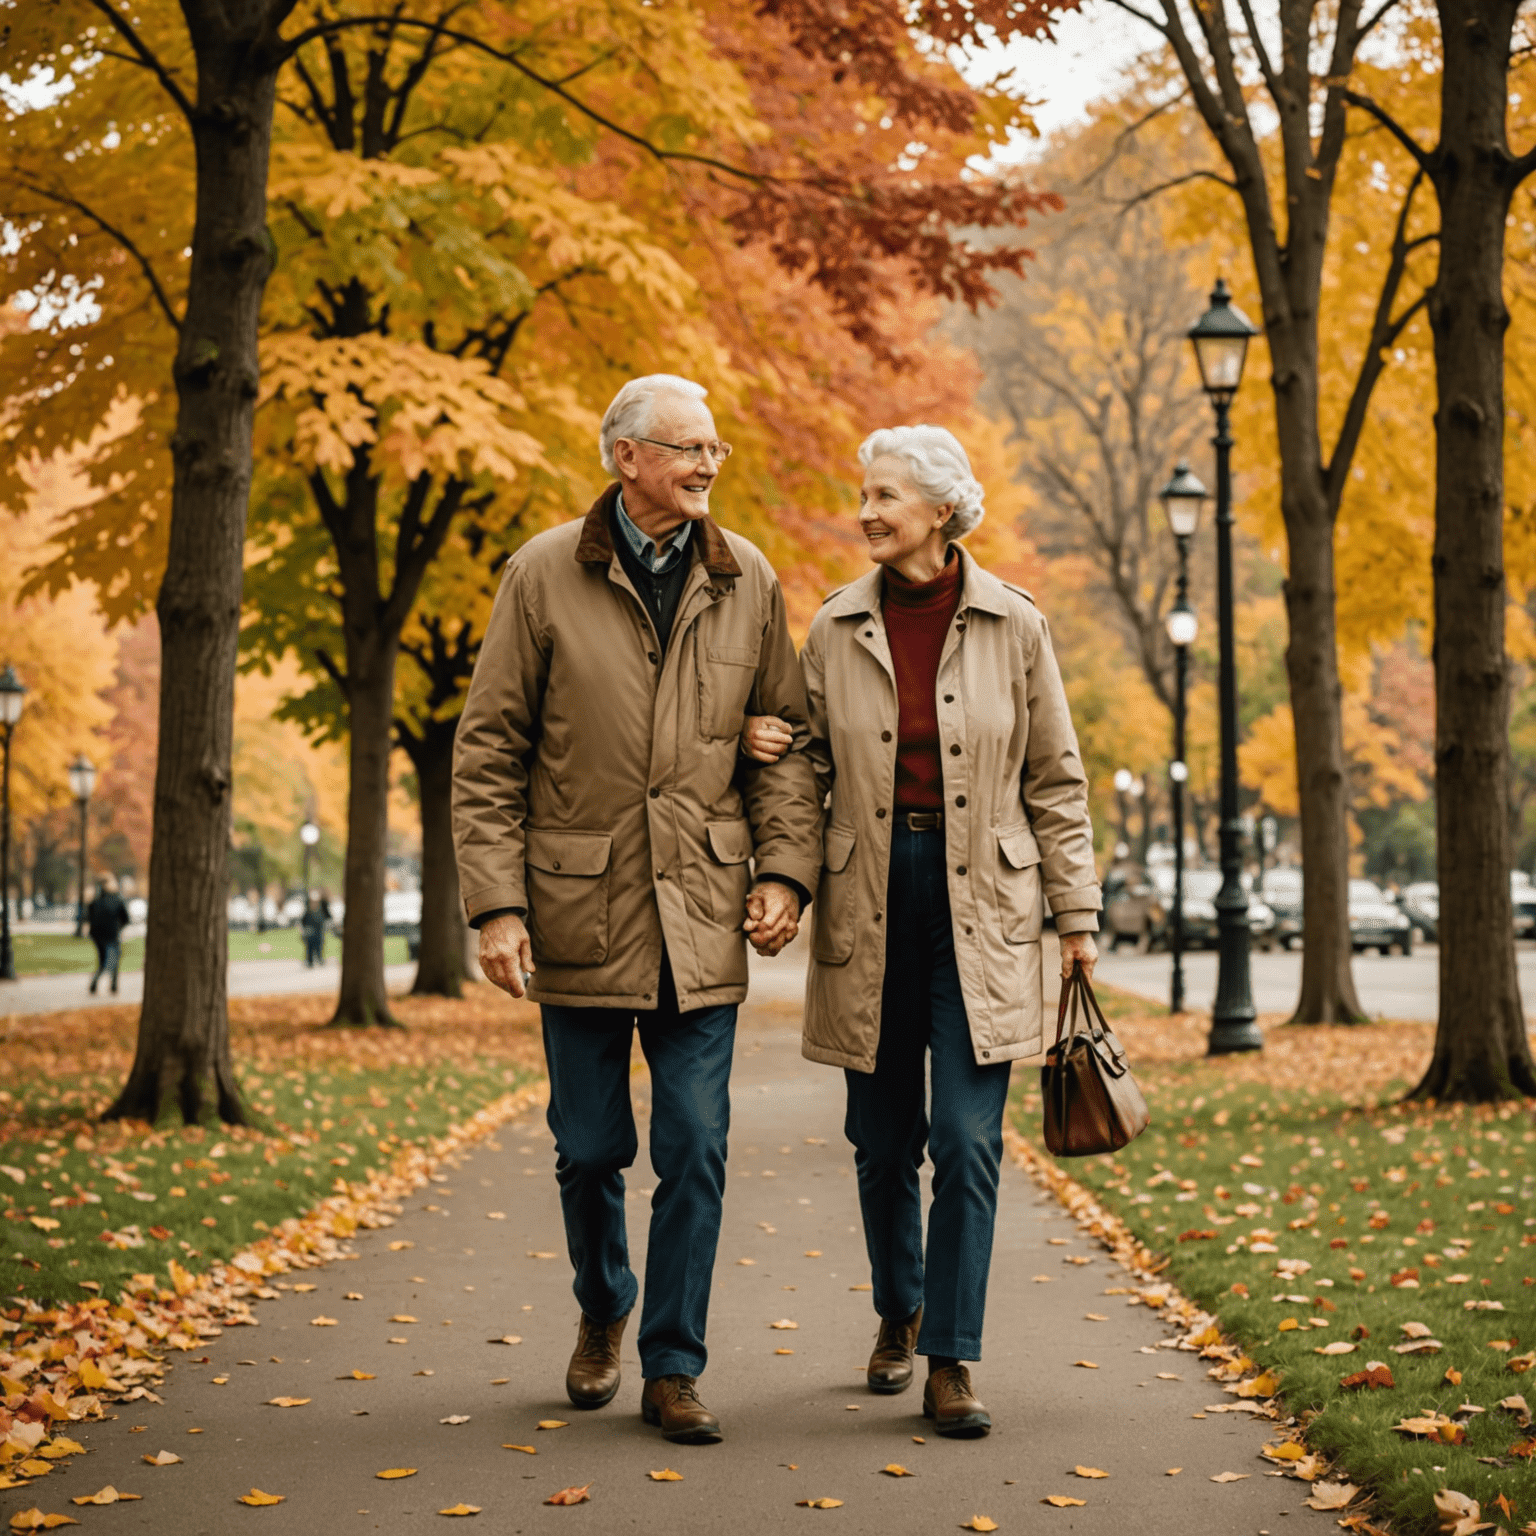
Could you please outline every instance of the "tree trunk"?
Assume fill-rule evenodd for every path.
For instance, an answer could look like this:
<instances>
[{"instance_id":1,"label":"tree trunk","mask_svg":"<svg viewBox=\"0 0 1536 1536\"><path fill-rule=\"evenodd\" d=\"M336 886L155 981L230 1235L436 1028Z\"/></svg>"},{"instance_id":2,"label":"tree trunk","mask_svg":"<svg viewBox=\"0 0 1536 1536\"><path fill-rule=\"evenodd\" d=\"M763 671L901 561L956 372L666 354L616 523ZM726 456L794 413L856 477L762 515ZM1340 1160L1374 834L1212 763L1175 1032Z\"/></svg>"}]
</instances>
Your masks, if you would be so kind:
<instances>
[{"instance_id":1,"label":"tree trunk","mask_svg":"<svg viewBox=\"0 0 1536 1536\"><path fill-rule=\"evenodd\" d=\"M233 699L247 508L252 469L252 418L258 391L258 318L271 261L266 224L266 187L278 58L268 5L217 5L182 1L197 61L197 97L191 120L196 158L196 208L186 306L174 368L178 404L168 561L157 602L162 648L145 984L135 1060L126 1086L104 1117L155 1120L168 1096L188 1123L201 1120L211 1107L230 1124L246 1121L229 1049L226 984Z\"/></svg>"},{"instance_id":2,"label":"tree trunk","mask_svg":"<svg viewBox=\"0 0 1536 1536\"><path fill-rule=\"evenodd\" d=\"M349 745L348 833L344 869L344 916L340 990L333 1025L397 1025L390 1011L383 963L385 873L388 821L389 768L393 742L392 725L398 639L371 626L363 631L348 611L345 619Z\"/></svg>"},{"instance_id":3,"label":"tree trunk","mask_svg":"<svg viewBox=\"0 0 1536 1536\"><path fill-rule=\"evenodd\" d=\"M1285 586L1288 626L1286 661L1294 723L1303 878L1303 946L1301 988L1292 1023L1358 1023L1366 1018L1354 988L1348 912L1348 782L1341 723L1341 690L1336 647L1333 524L1319 485L1313 497L1293 489L1283 493L1288 531L1289 567Z\"/></svg>"},{"instance_id":4,"label":"tree trunk","mask_svg":"<svg viewBox=\"0 0 1536 1536\"><path fill-rule=\"evenodd\" d=\"M460 998L465 972L467 927L461 906L451 819L453 749L457 720L429 721L421 738L401 738L416 770L420 797L422 848L422 913L418 967L412 993Z\"/></svg>"},{"instance_id":5,"label":"tree trunk","mask_svg":"<svg viewBox=\"0 0 1536 1536\"><path fill-rule=\"evenodd\" d=\"M1512 0L1440 0L1443 53L1441 138L1430 167L1441 208L1440 264L1429 309L1437 374L1437 458L1434 578L1438 867L1441 897L1438 1025L1433 1059L1412 1097L1478 1102L1536 1093L1536 1080L1517 979L1509 878L1508 776L1509 666L1505 647L1504 498L1504 334L1510 320L1502 290L1506 218L1521 175L1505 140L1510 38L1516 7Z\"/></svg>"}]
</instances>

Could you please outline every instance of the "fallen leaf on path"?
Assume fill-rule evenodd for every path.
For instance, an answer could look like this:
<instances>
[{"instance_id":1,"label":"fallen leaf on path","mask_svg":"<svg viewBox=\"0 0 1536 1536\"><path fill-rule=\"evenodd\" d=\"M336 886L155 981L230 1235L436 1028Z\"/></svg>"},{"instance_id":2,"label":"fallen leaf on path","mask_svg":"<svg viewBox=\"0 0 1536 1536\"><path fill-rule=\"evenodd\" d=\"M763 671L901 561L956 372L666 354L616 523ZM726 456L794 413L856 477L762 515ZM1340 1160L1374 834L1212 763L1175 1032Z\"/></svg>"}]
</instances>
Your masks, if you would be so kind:
<instances>
[{"instance_id":1,"label":"fallen leaf on path","mask_svg":"<svg viewBox=\"0 0 1536 1536\"><path fill-rule=\"evenodd\" d=\"M386 1480L397 1480L417 1475L418 1468L389 1468L375 1474L377 1479Z\"/></svg>"},{"instance_id":2,"label":"fallen leaf on path","mask_svg":"<svg viewBox=\"0 0 1536 1536\"><path fill-rule=\"evenodd\" d=\"M851 1292L867 1292L872 1290L872 1285L868 1283L850 1285L847 1289Z\"/></svg>"},{"instance_id":3,"label":"fallen leaf on path","mask_svg":"<svg viewBox=\"0 0 1536 1536\"><path fill-rule=\"evenodd\" d=\"M1073 1361L1073 1366L1090 1369L1099 1369L1097 1363L1084 1359Z\"/></svg>"},{"instance_id":4,"label":"fallen leaf on path","mask_svg":"<svg viewBox=\"0 0 1536 1536\"><path fill-rule=\"evenodd\" d=\"M1247 1399L1274 1396L1278 1389L1279 1379L1274 1373L1267 1371L1254 1379L1238 1383L1234 1390L1237 1396Z\"/></svg>"},{"instance_id":5,"label":"fallen leaf on path","mask_svg":"<svg viewBox=\"0 0 1536 1536\"><path fill-rule=\"evenodd\" d=\"M1359 1491L1357 1486L1347 1483L1340 1484L1325 1482L1318 1482L1313 1485L1311 1495L1305 1502L1307 1507L1321 1511L1342 1509L1348 1506Z\"/></svg>"},{"instance_id":6,"label":"fallen leaf on path","mask_svg":"<svg viewBox=\"0 0 1536 1536\"><path fill-rule=\"evenodd\" d=\"M1047 1239L1048 1244L1054 1246L1065 1246L1069 1243L1068 1239L1060 1237L1052 1237Z\"/></svg>"},{"instance_id":7,"label":"fallen leaf on path","mask_svg":"<svg viewBox=\"0 0 1536 1536\"><path fill-rule=\"evenodd\" d=\"M562 1489L543 1502L548 1505L558 1505L562 1506L573 1505L588 1501L590 1484L578 1487L574 1486Z\"/></svg>"},{"instance_id":8,"label":"fallen leaf on path","mask_svg":"<svg viewBox=\"0 0 1536 1536\"><path fill-rule=\"evenodd\" d=\"M1296 1462L1302 1460L1307 1454L1305 1448L1297 1442L1291 1441L1273 1445L1267 1445L1262 1448L1260 1454L1270 1460L1282 1462Z\"/></svg>"},{"instance_id":9,"label":"fallen leaf on path","mask_svg":"<svg viewBox=\"0 0 1536 1536\"><path fill-rule=\"evenodd\" d=\"M1436 1354L1444 1347L1440 1341L1431 1337L1424 1338L1412 1338L1405 1342L1391 1347L1393 1352L1402 1355Z\"/></svg>"},{"instance_id":10,"label":"fallen leaf on path","mask_svg":"<svg viewBox=\"0 0 1536 1536\"><path fill-rule=\"evenodd\" d=\"M1346 1390L1365 1389L1395 1388L1396 1384L1389 1368L1383 1362L1367 1362L1366 1369L1341 1377L1340 1386Z\"/></svg>"},{"instance_id":11,"label":"fallen leaf on path","mask_svg":"<svg viewBox=\"0 0 1536 1536\"><path fill-rule=\"evenodd\" d=\"M1326 1356L1341 1356L1356 1352L1357 1345L1346 1341L1337 1340L1331 1342L1327 1345L1314 1349L1314 1353Z\"/></svg>"},{"instance_id":12,"label":"fallen leaf on path","mask_svg":"<svg viewBox=\"0 0 1536 1536\"><path fill-rule=\"evenodd\" d=\"M438 1515L451 1516L471 1516L481 1512L481 1507L460 1503L438 1510ZM560 1502L578 1502L575 1500L560 1500ZM549 1503L558 1502L555 1498L545 1502Z\"/></svg>"},{"instance_id":13,"label":"fallen leaf on path","mask_svg":"<svg viewBox=\"0 0 1536 1536\"><path fill-rule=\"evenodd\" d=\"M1442 1536L1473 1536L1477 1532L1494 1529L1493 1524L1481 1521L1481 1510L1478 1502L1457 1491L1446 1488L1434 1493L1434 1503L1440 1518Z\"/></svg>"},{"instance_id":14,"label":"fallen leaf on path","mask_svg":"<svg viewBox=\"0 0 1536 1536\"><path fill-rule=\"evenodd\" d=\"M1110 1474L1103 1470L1082 1465L1076 1465L1072 1470L1077 1477L1088 1479L1099 1479L1108 1478Z\"/></svg>"},{"instance_id":15,"label":"fallen leaf on path","mask_svg":"<svg viewBox=\"0 0 1536 1536\"><path fill-rule=\"evenodd\" d=\"M407 1240L394 1240L389 1243L388 1247L390 1251L395 1252L411 1249L415 1247L415 1242Z\"/></svg>"},{"instance_id":16,"label":"fallen leaf on path","mask_svg":"<svg viewBox=\"0 0 1536 1536\"><path fill-rule=\"evenodd\" d=\"M43 1513L40 1509L35 1508L13 1514L10 1520L11 1530L17 1532L26 1532L78 1524L73 1518L57 1513Z\"/></svg>"},{"instance_id":17,"label":"fallen leaf on path","mask_svg":"<svg viewBox=\"0 0 1536 1536\"><path fill-rule=\"evenodd\" d=\"M296 1397L280 1396L266 1401L265 1405L287 1408L309 1404L313 1399Z\"/></svg>"},{"instance_id":18,"label":"fallen leaf on path","mask_svg":"<svg viewBox=\"0 0 1536 1536\"><path fill-rule=\"evenodd\" d=\"M239 1496L237 1502L253 1507L268 1507L284 1502L286 1496L282 1496L268 1493L254 1487L245 1495Z\"/></svg>"},{"instance_id":19,"label":"fallen leaf on path","mask_svg":"<svg viewBox=\"0 0 1536 1536\"><path fill-rule=\"evenodd\" d=\"M1034 1283L1051 1283L1053 1277L1046 1275L1037 1275L1032 1278Z\"/></svg>"},{"instance_id":20,"label":"fallen leaf on path","mask_svg":"<svg viewBox=\"0 0 1536 1536\"><path fill-rule=\"evenodd\" d=\"M804 1256L808 1258L818 1258L824 1255L821 1250L806 1250Z\"/></svg>"},{"instance_id":21,"label":"fallen leaf on path","mask_svg":"<svg viewBox=\"0 0 1536 1536\"><path fill-rule=\"evenodd\" d=\"M392 1345L404 1345L409 1343L409 1339L405 1337L389 1337L386 1342Z\"/></svg>"},{"instance_id":22,"label":"fallen leaf on path","mask_svg":"<svg viewBox=\"0 0 1536 1536\"><path fill-rule=\"evenodd\" d=\"M323 1327L337 1326L339 1321L335 1318L328 1317L321 1315L310 1320L310 1326Z\"/></svg>"},{"instance_id":23,"label":"fallen leaf on path","mask_svg":"<svg viewBox=\"0 0 1536 1536\"><path fill-rule=\"evenodd\" d=\"M73 1497L71 1501L77 1505L110 1505L118 1502L137 1501L143 1496L121 1492L111 1485L106 1485L94 1494Z\"/></svg>"},{"instance_id":24,"label":"fallen leaf on path","mask_svg":"<svg viewBox=\"0 0 1536 1536\"><path fill-rule=\"evenodd\" d=\"M507 1334L502 1336L488 1338L487 1341L495 1344L512 1345L517 1345L522 1343L522 1337L514 1334Z\"/></svg>"},{"instance_id":25,"label":"fallen leaf on path","mask_svg":"<svg viewBox=\"0 0 1536 1536\"><path fill-rule=\"evenodd\" d=\"M1512 1395L1501 1400L1495 1405L1495 1409L1515 1414L1520 1428L1526 1428L1530 1426L1532 1419L1531 1411L1523 1395Z\"/></svg>"},{"instance_id":26,"label":"fallen leaf on path","mask_svg":"<svg viewBox=\"0 0 1536 1536\"><path fill-rule=\"evenodd\" d=\"M919 1444L926 1444L926 1439L922 1436L911 1436L912 1443Z\"/></svg>"},{"instance_id":27,"label":"fallen leaf on path","mask_svg":"<svg viewBox=\"0 0 1536 1536\"><path fill-rule=\"evenodd\" d=\"M506 1213L496 1211L486 1213L486 1219L499 1221L506 1220Z\"/></svg>"},{"instance_id":28,"label":"fallen leaf on path","mask_svg":"<svg viewBox=\"0 0 1536 1536\"><path fill-rule=\"evenodd\" d=\"M1438 1438L1442 1429L1455 1427L1450 1419L1434 1411L1422 1415L1406 1418L1393 1426L1394 1430L1408 1435Z\"/></svg>"},{"instance_id":29,"label":"fallen leaf on path","mask_svg":"<svg viewBox=\"0 0 1536 1536\"><path fill-rule=\"evenodd\" d=\"M554 1430L568 1426L568 1421L563 1421L551 1419L538 1421L536 1428L539 1430Z\"/></svg>"},{"instance_id":30,"label":"fallen leaf on path","mask_svg":"<svg viewBox=\"0 0 1536 1536\"><path fill-rule=\"evenodd\" d=\"M1084 1506L1087 1501L1073 1497L1064 1495L1051 1495L1043 1498L1040 1502L1059 1508Z\"/></svg>"},{"instance_id":31,"label":"fallen leaf on path","mask_svg":"<svg viewBox=\"0 0 1536 1536\"><path fill-rule=\"evenodd\" d=\"M345 1292L343 1299L350 1301L360 1301L365 1299L364 1294L354 1291Z\"/></svg>"},{"instance_id":32,"label":"fallen leaf on path","mask_svg":"<svg viewBox=\"0 0 1536 1536\"><path fill-rule=\"evenodd\" d=\"M549 1260L557 1257L556 1253L549 1251L535 1251L531 1250L526 1252L528 1257L538 1260Z\"/></svg>"},{"instance_id":33,"label":"fallen leaf on path","mask_svg":"<svg viewBox=\"0 0 1536 1536\"><path fill-rule=\"evenodd\" d=\"M388 1321L399 1324L415 1324L418 1320L415 1316L407 1314L394 1314L389 1317Z\"/></svg>"},{"instance_id":34,"label":"fallen leaf on path","mask_svg":"<svg viewBox=\"0 0 1536 1536\"><path fill-rule=\"evenodd\" d=\"M798 1330L799 1326L797 1322L786 1319L781 1319L768 1324L770 1328L776 1330Z\"/></svg>"},{"instance_id":35,"label":"fallen leaf on path","mask_svg":"<svg viewBox=\"0 0 1536 1536\"><path fill-rule=\"evenodd\" d=\"M537 1455L536 1447L529 1445L523 1445L508 1443L503 1443L502 1448L511 1449L531 1455Z\"/></svg>"},{"instance_id":36,"label":"fallen leaf on path","mask_svg":"<svg viewBox=\"0 0 1536 1536\"><path fill-rule=\"evenodd\" d=\"M684 1480L682 1474L670 1468L648 1471L647 1475L652 1481L662 1482L679 1481Z\"/></svg>"},{"instance_id":37,"label":"fallen leaf on path","mask_svg":"<svg viewBox=\"0 0 1536 1536\"><path fill-rule=\"evenodd\" d=\"M986 1516L980 1515L974 1515L970 1521L962 1524L959 1528L980 1532L993 1532L999 1529L997 1522Z\"/></svg>"},{"instance_id":38,"label":"fallen leaf on path","mask_svg":"<svg viewBox=\"0 0 1536 1536\"><path fill-rule=\"evenodd\" d=\"M774 1352L776 1355L783 1356L793 1355L795 1352L792 1348L784 1347L777 1347Z\"/></svg>"},{"instance_id":39,"label":"fallen leaf on path","mask_svg":"<svg viewBox=\"0 0 1536 1536\"><path fill-rule=\"evenodd\" d=\"M470 1415L456 1414L445 1417L439 1420L439 1424L450 1425L457 1425L470 1422Z\"/></svg>"},{"instance_id":40,"label":"fallen leaf on path","mask_svg":"<svg viewBox=\"0 0 1536 1536\"><path fill-rule=\"evenodd\" d=\"M894 1477L904 1477L916 1475L898 1463L891 1463L880 1469L882 1473Z\"/></svg>"},{"instance_id":41,"label":"fallen leaf on path","mask_svg":"<svg viewBox=\"0 0 1536 1536\"><path fill-rule=\"evenodd\" d=\"M751 1258L743 1257L736 1261L739 1266L755 1266L757 1261Z\"/></svg>"},{"instance_id":42,"label":"fallen leaf on path","mask_svg":"<svg viewBox=\"0 0 1536 1536\"><path fill-rule=\"evenodd\" d=\"M826 1497L796 1501L797 1507L804 1507L818 1509L828 1509L842 1507L844 1501Z\"/></svg>"},{"instance_id":43,"label":"fallen leaf on path","mask_svg":"<svg viewBox=\"0 0 1536 1536\"><path fill-rule=\"evenodd\" d=\"M1250 1475L1231 1472L1225 1472L1212 1476L1209 1480L1215 1483L1225 1484L1248 1479Z\"/></svg>"},{"instance_id":44,"label":"fallen leaf on path","mask_svg":"<svg viewBox=\"0 0 1536 1536\"><path fill-rule=\"evenodd\" d=\"M295 1293L306 1293L316 1291L319 1287L313 1283L299 1283L292 1287Z\"/></svg>"},{"instance_id":45,"label":"fallen leaf on path","mask_svg":"<svg viewBox=\"0 0 1536 1536\"><path fill-rule=\"evenodd\" d=\"M1166 1469L1164 1476L1177 1476L1183 1471L1182 1467Z\"/></svg>"},{"instance_id":46,"label":"fallen leaf on path","mask_svg":"<svg viewBox=\"0 0 1536 1536\"><path fill-rule=\"evenodd\" d=\"M1106 1315L1089 1312L1084 1315L1085 1320L1098 1321L1105 1321L1109 1320Z\"/></svg>"},{"instance_id":47,"label":"fallen leaf on path","mask_svg":"<svg viewBox=\"0 0 1536 1536\"><path fill-rule=\"evenodd\" d=\"M1180 1375L1176 1373L1166 1372L1157 1372L1157 1379L1178 1381L1182 1379Z\"/></svg>"},{"instance_id":48,"label":"fallen leaf on path","mask_svg":"<svg viewBox=\"0 0 1536 1536\"><path fill-rule=\"evenodd\" d=\"M141 1458L145 1463L154 1466L166 1466L180 1463L182 1458L167 1451L163 1450L153 1455L146 1455Z\"/></svg>"}]
</instances>

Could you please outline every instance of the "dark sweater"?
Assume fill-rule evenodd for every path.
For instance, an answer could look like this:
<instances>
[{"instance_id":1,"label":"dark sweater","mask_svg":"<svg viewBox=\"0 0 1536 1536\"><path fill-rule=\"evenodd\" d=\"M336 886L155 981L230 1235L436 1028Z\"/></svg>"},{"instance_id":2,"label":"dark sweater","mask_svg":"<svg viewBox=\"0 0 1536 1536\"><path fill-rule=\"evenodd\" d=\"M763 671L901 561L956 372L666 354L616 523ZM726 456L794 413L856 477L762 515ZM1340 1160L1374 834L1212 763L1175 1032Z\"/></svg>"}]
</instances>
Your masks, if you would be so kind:
<instances>
[{"instance_id":1,"label":"dark sweater","mask_svg":"<svg viewBox=\"0 0 1536 1536\"><path fill-rule=\"evenodd\" d=\"M616 523L616 518L610 514L610 534L622 566L650 616L657 633L661 651L665 651L692 565L697 537L691 538L678 558L659 574L652 571L639 559Z\"/></svg>"},{"instance_id":2,"label":"dark sweater","mask_svg":"<svg viewBox=\"0 0 1536 1536\"><path fill-rule=\"evenodd\" d=\"M882 610L896 676L899 705L898 746L895 773L895 807L898 811L943 809L943 778L936 696L937 671L948 631L957 610L961 593L962 565L951 551L944 569L930 581L915 584L888 566L884 572Z\"/></svg>"}]
</instances>

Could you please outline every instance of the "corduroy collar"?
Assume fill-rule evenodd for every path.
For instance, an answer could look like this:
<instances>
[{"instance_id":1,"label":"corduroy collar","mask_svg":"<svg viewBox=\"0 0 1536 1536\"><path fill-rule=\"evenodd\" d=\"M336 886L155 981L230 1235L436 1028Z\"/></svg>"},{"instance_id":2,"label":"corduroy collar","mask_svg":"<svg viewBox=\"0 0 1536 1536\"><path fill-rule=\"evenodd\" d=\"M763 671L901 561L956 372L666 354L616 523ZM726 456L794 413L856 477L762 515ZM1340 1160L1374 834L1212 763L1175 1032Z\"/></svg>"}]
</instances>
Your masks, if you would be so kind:
<instances>
[{"instance_id":1,"label":"corduroy collar","mask_svg":"<svg viewBox=\"0 0 1536 1536\"><path fill-rule=\"evenodd\" d=\"M577 562L610 565L615 555L611 526L611 516L621 488L616 481L605 490L586 516L575 553ZM743 573L722 531L712 518L707 516L696 523L700 561L712 576L738 577Z\"/></svg>"}]
</instances>

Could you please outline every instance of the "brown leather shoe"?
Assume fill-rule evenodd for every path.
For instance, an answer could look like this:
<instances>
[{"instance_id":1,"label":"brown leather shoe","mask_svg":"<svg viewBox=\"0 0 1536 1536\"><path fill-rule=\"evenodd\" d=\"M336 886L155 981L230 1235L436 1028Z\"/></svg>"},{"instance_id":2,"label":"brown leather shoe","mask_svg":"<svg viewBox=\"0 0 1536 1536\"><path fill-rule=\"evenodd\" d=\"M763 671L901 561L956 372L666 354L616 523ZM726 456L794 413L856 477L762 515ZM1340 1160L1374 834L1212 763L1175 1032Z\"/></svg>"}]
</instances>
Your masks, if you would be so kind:
<instances>
[{"instance_id":1,"label":"brown leather shoe","mask_svg":"<svg viewBox=\"0 0 1536 1536\"><path fill-rule=\"evenodd\" d=\"M646 1423L660 1427L665 1438L673 1442L687 1444L717 1443L724 1438L718 1419L701 1403L696 1390L696 1378L678 1374L646 1380L642 1397L642 1413Z\"/></svg>"},{"instance_id":2,"label":"brown leather shoe","mask_svg":"<svg viewBox=\"0 0 1536 1536\"><path fill-rule=\"evenodd\" d=\"M874 1350L867 1369L867 1381L871 1392L884 1395L894 1395L907 1389L912 1382L914 1349L922 1318L921 1305L908 1319L894 1321L882 1318Z\"/></svg>"},{"instance_id":3,"label":"brown leather shoe","mask_svg":"<svg viewBox=\"0 0 1536 1536\"><path fill-rule=\"evenodd\" d=\"M967 1368L962 1364L937 1368L929 1374L924 1390L923 1415L935 1421L935 1428L940 1435L957 1438L977 1438L989 1433L991 1426L990 1415L974 1396Z\"/></svg>"},{"instance_id":4,"label":"brown leather shoe","mask_svg":"<svg viewBox=\"0 0 1536 1536\"><path fill-rule=\"evenodd\" d=\"M569 1364L566 1379L567 1394L573 1405L581 1410L602 1408L613 1399L620 1385L620 1346L628 1315L606 1325L598 1325L583 1312L579 1321L577 1343Z\"/></svg>"}]
</instances>

